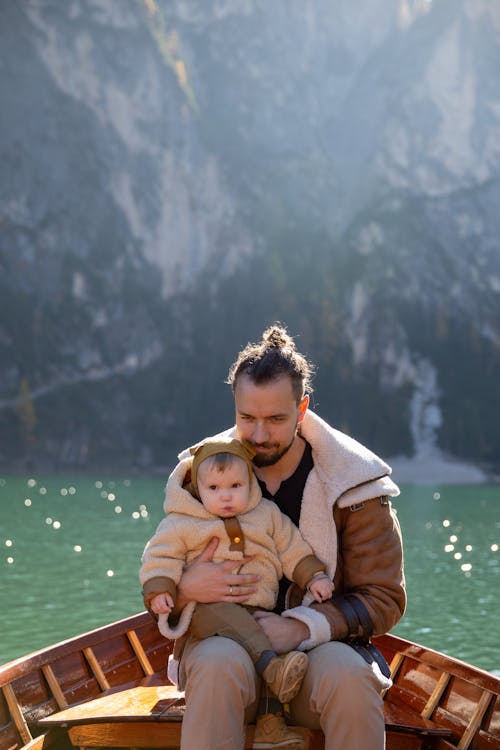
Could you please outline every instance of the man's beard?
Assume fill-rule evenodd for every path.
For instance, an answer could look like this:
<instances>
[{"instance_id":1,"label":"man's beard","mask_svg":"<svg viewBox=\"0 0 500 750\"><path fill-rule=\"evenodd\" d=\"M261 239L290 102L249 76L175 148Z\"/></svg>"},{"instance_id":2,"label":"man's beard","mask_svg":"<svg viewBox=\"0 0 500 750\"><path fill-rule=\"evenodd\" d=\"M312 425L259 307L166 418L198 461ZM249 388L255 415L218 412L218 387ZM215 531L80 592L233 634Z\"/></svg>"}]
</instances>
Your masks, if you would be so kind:
<instances>
[{"instance_id":1,"label":"man's beard","mask_svg":"<svg viewBox=\"0 0 500 750\"><path fill-rule=\"evenodd\" d=\"M259 468L275 465L291 448L295 440L295 434L291 442L281 450L276 450L275 452L261 453L256 453L252 460L254 465ZM255 451L259 444L253 443L249 441L246 441ZM260 445L263 447L272 447L272 445L266 445L265 443Z\"/></svg>"}]
</instances>

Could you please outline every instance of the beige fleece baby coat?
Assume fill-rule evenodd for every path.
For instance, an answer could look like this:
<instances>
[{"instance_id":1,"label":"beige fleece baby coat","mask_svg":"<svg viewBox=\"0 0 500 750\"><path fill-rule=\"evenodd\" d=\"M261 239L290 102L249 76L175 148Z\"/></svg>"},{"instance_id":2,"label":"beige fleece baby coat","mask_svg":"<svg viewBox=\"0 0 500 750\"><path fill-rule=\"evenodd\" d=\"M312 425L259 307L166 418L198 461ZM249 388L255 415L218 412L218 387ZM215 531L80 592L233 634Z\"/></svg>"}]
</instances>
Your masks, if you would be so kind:
<instances>
[{"instance_id":1,"label":"beige fleece baby coat","mask_svg":"<svg viewBox=\"0 0 500 750\"><path fill-rule=\"evenodd\" d=\"M252 475L248 510L237 517L242 540L227 532L231 527L220 518L207 511L202 503L191 495L183 486L191 466L192 457L181 460L168 479L164 509L166 514L144 551L139 576L147 602L156 594L168 591L175 598L176 588L185 566L202 552L213 537L220 539L213 561L240 560L247 555L254 558L234 571L261 575L257 592L250 596L246 604L272 610L276 603L279 581L283 575L304 588L316 572L325 569L289 518L282 513L274 502L263 498L256 477ZM162 626L161 631L168 637L178 637L187 629L194 607L194 602L184 608L177 627Z\"/></svg>"}]
</instances>

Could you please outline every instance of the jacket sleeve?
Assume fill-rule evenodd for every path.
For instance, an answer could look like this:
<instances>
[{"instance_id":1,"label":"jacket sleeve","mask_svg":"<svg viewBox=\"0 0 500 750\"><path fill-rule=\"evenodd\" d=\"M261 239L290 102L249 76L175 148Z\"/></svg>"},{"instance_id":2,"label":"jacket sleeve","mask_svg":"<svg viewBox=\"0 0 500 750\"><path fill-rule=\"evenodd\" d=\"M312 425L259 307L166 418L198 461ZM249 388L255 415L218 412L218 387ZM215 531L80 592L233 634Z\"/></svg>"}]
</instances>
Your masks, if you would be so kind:
<instances>
[{"instance_id":1,"label":"jacket sleeve","mask_svg":"<svg viewBox=\"0 0 500 750\"><path fill-rule=\"evenodd\" d=\"M330 626L332 640L343 640L359 636L366 638L389 631L403 615L406 604L402 541L399 522L388 498L374 498L351 508L335 508L334 515L338 536L339 557L335 577L335 595L331 601L319 604L315 603L311 606L326 617Z\"/></svg>"},{"instance_id":2,"label":"jacket sleeve","mask_svg":"<svg viewBox=\"0 0 500 750\"><path fill-rule=\"evenodd\" d=\"M144 601L147 607L155 594L168 592L174 595L175 587L178 583L182 574L185 558L185 545L177 532L176 524L172 516L166 516L159 524L153 537L149 540L144 550L139 575L140 582L143 588Z\"/></svg>"}]
</instances>

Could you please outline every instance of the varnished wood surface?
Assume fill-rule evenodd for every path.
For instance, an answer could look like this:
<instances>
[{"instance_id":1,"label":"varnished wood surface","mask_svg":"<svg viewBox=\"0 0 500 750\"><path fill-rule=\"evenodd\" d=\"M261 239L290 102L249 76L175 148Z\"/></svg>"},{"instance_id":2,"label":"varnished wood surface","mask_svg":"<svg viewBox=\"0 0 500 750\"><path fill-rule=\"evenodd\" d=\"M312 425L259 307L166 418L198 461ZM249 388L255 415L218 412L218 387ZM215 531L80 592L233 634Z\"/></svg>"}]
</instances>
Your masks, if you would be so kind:
<instances>
[{"instance_id":1,"label":"varnished wood surface","mask_svg":"<svg viewBox=\"0 0 500 750\"><path fill-rule=\"evenodd\" d=\"M78 732L82 741L74 744L87 747L93 733L97 732L119 741L113 746L144 747L140 728L147 725L165 748L165 730L178 737L182 712L182 700L166 678L165 669L171 644L160 636L155 623L147 613L142 613L17 660L0 668L0 750L44 750L49 747L65 750ZM388 750L420 748L424 740L438 750L500 750L500 680L495 676L420 645L389 635L374 639L394 668L393 686L385 697ZM307 733L310 750L321 748L321 734ZM59 729L62 715L69 730Z\"/></svg>"},{"instance_id":2,"label":"varnished wood surface","mask_svg":"<svg viewBox=\"0 0 500 750\"><path fill-rule=\"evenodd\" d=\"M69 708L47 717L39 723L43 726L70 726L78 724L103 723L115 720L132 722L139 721L169 721L182 719L182 712L184 708L184 694L171 685L161 686L137 686L124 691L117 691L88 702Z\"/></svg>"},{"instance_id":3,"label":"varnished wood surface","mask_svg":"<svg viewBox=\"0 0 500 750\"><path fill-rule=\"evenodd\" d=\"M0 686L17 679L43 665L70 655L81 648L93 645L112 642L115 636L124 632L124 621L128 630L134 630L139 627L154 626L151 616L146 611L130 617L88 632L46 648L39 650L0 666Z\"/></svg>"},{"instance_id":4,"label":"varnished wood surface","mask_svg":"<svg viewBox=\"0 0 500 750\"><path fill-rule=\"evenodd\" d=\"M453 675L458 678L471 682L483 689L498 693L500 684L500 679L491 673L442 653L393 635L389 634L375 637L374 642L390 662L390 655L396 652L400 653L405 657L411 658L439 670Z\"/></svg>"},{"instance_id":5,"label":"varnished wood surface","mask_svg":"<svg viewBox=\"0 0 500 750\"><path fill-rule=\"evenodd\" d=\"M180 723L161 724L139 723L119 723L113 723L88 725L71 727L69 732L72 743L76 747L144 747L145 738L147 737L148 747L153 748L178 749L180 740ZM321 732L300 727L295 727L296 731L300 733L305 742L305 750L324 750L324 738ZM246 732L245 748L251 749L254 733L254 726L248 726Z\"/></svg>"}]
</instances>

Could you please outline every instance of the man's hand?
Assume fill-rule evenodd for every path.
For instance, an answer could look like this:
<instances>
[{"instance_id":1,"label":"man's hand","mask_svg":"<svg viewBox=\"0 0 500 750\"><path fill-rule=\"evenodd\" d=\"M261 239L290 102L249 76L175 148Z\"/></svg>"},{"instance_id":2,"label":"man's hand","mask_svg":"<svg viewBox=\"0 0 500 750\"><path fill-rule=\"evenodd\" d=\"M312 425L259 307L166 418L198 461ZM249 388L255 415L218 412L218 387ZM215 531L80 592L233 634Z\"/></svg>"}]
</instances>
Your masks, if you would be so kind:
<instances>
[{"instance_id":1,"label":"man's hand","mask_svg":"<svg viewBox=\"0 0 500 750\"><path fill-rule=\"evenodd\" d=\"M265 611L256 611L253 616L262 628L269 639L274 650L278 653L285 653L296 648L302 641L307 639L311 636L308 627L300 621L290 618L284 618L279 615Z\"/></svg>"},{"instance_id":2,"label":"man's hand","mask_svg":"<svg viewBox=\"0 0 500 750\"><path fill-rule=\"evenodd\" d=\"M223 602L244 603L257 589L256 585L260 580L260 576L252 574L239 574L235 572L243 565L251 560L251 557L246 557L241 560L228 560L217 563L213 563L213 557L219 543L218 538L213 538L202 553L190 563L184 571L178 586L178 595L175 609L176 613L183 609L188 600L205 603L225 601Z\"/></svg>"}]
</instances>

